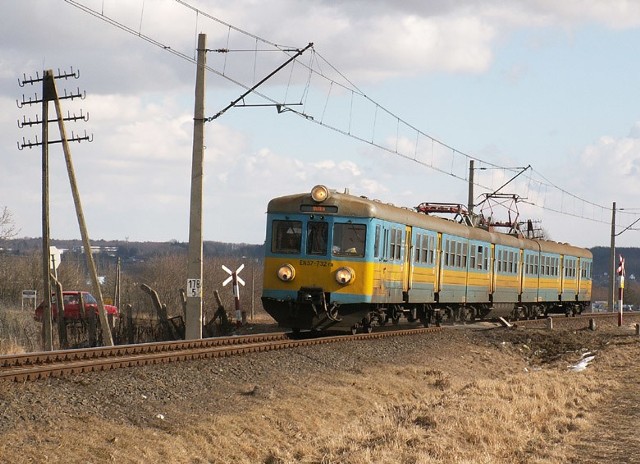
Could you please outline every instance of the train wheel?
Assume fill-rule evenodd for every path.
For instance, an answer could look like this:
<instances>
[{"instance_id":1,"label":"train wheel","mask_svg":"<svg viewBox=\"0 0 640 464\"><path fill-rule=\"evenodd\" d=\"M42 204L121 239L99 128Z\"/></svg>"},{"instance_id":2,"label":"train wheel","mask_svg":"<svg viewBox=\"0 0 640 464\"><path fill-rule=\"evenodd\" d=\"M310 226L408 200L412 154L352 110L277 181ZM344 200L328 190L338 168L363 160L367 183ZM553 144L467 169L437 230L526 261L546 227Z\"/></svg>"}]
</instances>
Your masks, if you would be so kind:
<instances>
[{"instance_id":1,"label":"train wheel","mask_svg":"<svg viewBox=\"0 0 640 464\"><path fill-rule=\"evenodd\" d=\"M394 325L398 325L399 323L400 317L402 313L398 308L394 306L394 307L391 308L390 317Z\"/></svg>"}]
</instances>

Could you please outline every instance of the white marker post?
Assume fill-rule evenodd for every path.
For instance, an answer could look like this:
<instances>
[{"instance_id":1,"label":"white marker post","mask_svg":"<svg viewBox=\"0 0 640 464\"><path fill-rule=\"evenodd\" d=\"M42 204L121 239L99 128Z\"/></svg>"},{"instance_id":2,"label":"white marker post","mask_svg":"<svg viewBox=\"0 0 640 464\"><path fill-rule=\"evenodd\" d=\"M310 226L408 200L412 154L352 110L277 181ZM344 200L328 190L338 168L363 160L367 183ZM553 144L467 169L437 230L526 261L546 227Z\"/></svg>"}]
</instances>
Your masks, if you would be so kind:
<instances>
[{"instance_id":1,"label":"white marker post","mask_svg":"<svg viewBox=\"0 0 640 464\"><path fill-rule=\"evenodd\" d=\"M226 286L229 282L233 282L232 288L233 292L235 308L236 320L237 325L240 326L246 322L246 313L242 312L240 308L239 292L239 288L238 284L245 285L244 280L237 275L244 269L244 264L241 264L236 271L232 271L224 265L222 265L222 269L229 274L229 277L223 282L223 286Z\"/></svg>"},{"instance_id":2,"label":"white marker post","mask_svg":"<svg viewBox=\"0 0 640 464\"><path fill-rule=\"evenodd\" d=\"M617 268L619 279L619 289L618 296L619 304L618 323L618 327L621 327L623 323L623 302L624 284L625 270L624 263L624 259L621 254L619 260L620 263L618 269Z\"/></svg>"}]
</instances>

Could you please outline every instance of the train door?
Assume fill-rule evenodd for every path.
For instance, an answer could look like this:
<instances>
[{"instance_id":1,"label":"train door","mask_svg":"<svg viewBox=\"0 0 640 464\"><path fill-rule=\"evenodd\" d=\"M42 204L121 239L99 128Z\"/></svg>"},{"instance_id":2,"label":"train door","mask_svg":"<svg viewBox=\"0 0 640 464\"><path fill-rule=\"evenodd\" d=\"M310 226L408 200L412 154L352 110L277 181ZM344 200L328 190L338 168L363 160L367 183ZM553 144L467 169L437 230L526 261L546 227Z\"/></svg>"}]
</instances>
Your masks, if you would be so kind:
<instances>
[{"instance_id":1,"label":"train door","mask_svg":"<svg viewBox=\"0 0 640 464\"><path fill-rule=\"evenodd\" d=\"M442 233L438 233L437 236L436 252L435 269L434 293L438 294L442 288L442 247L443 246Z\"/></svg>"},{"instance_id":2,"label":"train door","mask_svg":"<svg viewBox=\"0 0 640 464\"><path fill-rule=\"evenodd\" d=\"M525 262L524 249L520 249L519 252L518 268L517 270L519 282L518 283L518 293L521 297L524 291L525 283Z\"/></svg>"},{"instance_id":3,"label":"train door","mask_svg":"<svg viewBox=\"0 0 640 464\"><path fill-rule=\"evenodd\" d=\"M496 256L495 255L495 244L491 244L490 253L489 271L490 273L490 287L489 291L490 295L494 295L496 288L496 281L497 275L496 277L495 260Z\"/></svg>"},{"instance_id":4,"label":"train door","mask_svg":"<svg viewBox=\"0 0 640 464\"><path fill-rule=\"evenodd\" d=\"M413 265L412 258L411 260L412 255L411 251L412 247L411 227L406 225L404 245L404 252L403 261L404 259L402 282L403 288L403 292L407 293L411 287L411 280Z\"/></svg>"},{"instance_id":5,"label":"train door","mask_svg":"<svg viewBox=\"0 0 640 464\"><path fill-rule=\"evenodd\" d=\"M559 289L559 293L561 296L564 292L565 288L565 274L564 269L566 264L565 263L565 259L564 255L560 255L559 260L559 281L560 285Z\"/></svg>"}]
</instances>

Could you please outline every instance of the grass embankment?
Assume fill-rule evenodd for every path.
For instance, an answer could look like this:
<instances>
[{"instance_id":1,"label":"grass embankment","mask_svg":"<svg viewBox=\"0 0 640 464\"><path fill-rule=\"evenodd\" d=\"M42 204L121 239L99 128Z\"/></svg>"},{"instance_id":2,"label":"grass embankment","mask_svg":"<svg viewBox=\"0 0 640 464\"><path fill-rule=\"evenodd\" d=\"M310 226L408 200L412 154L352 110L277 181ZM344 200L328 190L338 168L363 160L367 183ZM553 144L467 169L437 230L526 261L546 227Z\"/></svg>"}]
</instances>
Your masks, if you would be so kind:
<instances>
[{"instance_id":1,"label":"grass embankment","mask_svg":"<svg viewBox=\"0 0 640 464\"><path fill-rule=\"evenodd\" d=\"M544 345L527 344L522 338L509 339L509 332L503 332L506 342L496 337L468 339L454 330L425 346L378 359L378 353L357 347L345 349L344 362L355 356L360 367L347 369L334 359L321 360L322 352L309 349L299 353L266 354L253 357L255 375L248 381L240 376L221 379L221 367L212 363L192 374L206 378L210 389L197 398L156 403L146 424L90 415L78 418L66 417L44 435L35 426L3 435L2 442L22 447L9 457L27 460L45 455L50 462L64 462L281 463L552 463L571 462L575 452L571 444L590 433L593 411L615 387L613 379L599 374L594 366L580 373L566 369L590 340L577 340L572 353L548 364L534 363L536 353L548 353L553 344L544 336ZM181 387L148 377L144 388L178 397ZM547 335L558 339L558 353L567 349L565 335L558 331ZM117 392L109 391L109 400L117 405ZM323 354L330 355L341 348L335 345ZM281 368L284 359L291 363L288 369ZM299 369L297 359L305 360ZM348 351L359 350L353 357Z\"/></svg>"},{"instance_id":2,"label":"grass embankment","mask_svg":"<svg viewBox=\"0 0 640 464\"><path fill-rule=\"evenodd\" d=\"M0 305L0 355L5 354L18 354L26 352L37 351L40 349L41 339L40 333L41 327L33 318L33 310L29 309L11 308Z\"/></svg>"}]
</instances>

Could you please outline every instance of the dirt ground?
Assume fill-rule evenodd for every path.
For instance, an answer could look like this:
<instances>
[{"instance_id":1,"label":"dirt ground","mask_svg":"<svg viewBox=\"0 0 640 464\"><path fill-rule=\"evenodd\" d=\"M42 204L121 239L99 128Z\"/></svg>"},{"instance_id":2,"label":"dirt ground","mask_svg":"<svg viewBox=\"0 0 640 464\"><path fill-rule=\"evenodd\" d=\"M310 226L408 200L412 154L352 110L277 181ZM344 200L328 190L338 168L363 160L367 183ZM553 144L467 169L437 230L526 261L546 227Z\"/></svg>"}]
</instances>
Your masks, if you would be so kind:
<instances>
[{"instance_id":1,"label":"dirt ground","mask_svg":"<svg viewBox=\"0 0 640 464\"><path fill-rule=\"evenodd\" d=\"M435 334L327 345L223 359L125 369L20 384L0 383L0 462L101 462L261 463L462 463L639 463L640 386L640 340L631 324L587 330L508 329L489 324L447 327ZM266 326L247 326L243 332L261 332Z\"/></svg>"}]
</instances>

